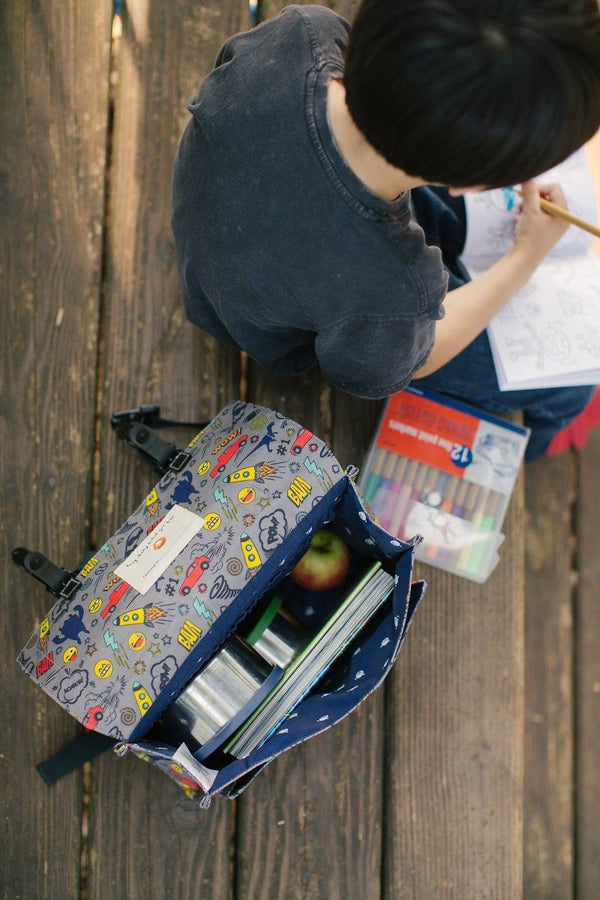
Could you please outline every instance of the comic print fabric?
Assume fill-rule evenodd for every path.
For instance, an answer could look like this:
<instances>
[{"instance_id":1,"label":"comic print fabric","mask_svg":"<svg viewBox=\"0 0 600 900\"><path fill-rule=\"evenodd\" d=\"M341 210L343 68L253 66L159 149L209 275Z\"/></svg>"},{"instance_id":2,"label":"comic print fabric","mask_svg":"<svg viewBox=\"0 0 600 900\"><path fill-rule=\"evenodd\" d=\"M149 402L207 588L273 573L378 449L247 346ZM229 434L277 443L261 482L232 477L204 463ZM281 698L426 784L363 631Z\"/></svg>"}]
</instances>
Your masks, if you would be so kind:
<instances>
[{"instance_id":1,"label":"comic print fabric","mask_svg":"<svg viewBox=\"0 0 600 900\"><path fill-rule=\"evenodd\" d=\"M135 511L86 564L76 577L81 586L69 599L59 598L19 655L18 663L38 685L86 727L119 740L140 736L201 665L233 631L246 602L246 588L256 579L251 592L258 595L267 583L260 576L265 563L334 485L344 479L342 468L324 442L294 421L268 408L233 401L186 448L191 457L182 472L168 472Z\"/></svg>"}]
</instances>

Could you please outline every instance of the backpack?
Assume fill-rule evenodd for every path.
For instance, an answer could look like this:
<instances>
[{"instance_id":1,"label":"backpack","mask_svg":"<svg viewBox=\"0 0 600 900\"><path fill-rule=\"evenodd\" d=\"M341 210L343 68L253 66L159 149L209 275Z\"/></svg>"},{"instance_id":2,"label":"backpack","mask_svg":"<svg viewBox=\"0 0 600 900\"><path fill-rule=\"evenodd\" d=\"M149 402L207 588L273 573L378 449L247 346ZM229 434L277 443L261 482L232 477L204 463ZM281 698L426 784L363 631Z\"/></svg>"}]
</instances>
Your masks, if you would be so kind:
<instances>
[{"instance_id":1,"label":"backpack","mask_svg":"<svg viewBox=\"0 0 600 900\"><path fill-rule=\"evenodd\" d=\"M73 573L55 565L38 552L16 547L12 559L57 597L18 657L18 664L47 694L85 727L81 738L36 768L48 784L110 746L119 756L131 754L162 769L204 807L215 793L235 798L270 761L284 751L341 721L378 687L391 669L425 586L422 581L411 583L414 551L420 538L404 543L378 526L354 485L357 469L344 469L321 438L279 412L237 400L229 404L182 449L159 438L151 428L173 423L160 419L158 406L113 414L111 424L119 436L152 462L162 476L124 523ZM293 645L322 628L344 595L335 590L318 593L293 587L289 574L306 552L315 533L325 528L342 538L359 573L376 560L390 577L390 595L323 672L262 742L242 756L223 749L244 720L257 711L287 669L290 656L265 662L258 639L282 629ZM197 711L183 701L201 683L200 703L210 703L209 720L217 722L201 741L188 734ZM240 700L227 711L231 693Z\"/></svg>"}]
</instances>

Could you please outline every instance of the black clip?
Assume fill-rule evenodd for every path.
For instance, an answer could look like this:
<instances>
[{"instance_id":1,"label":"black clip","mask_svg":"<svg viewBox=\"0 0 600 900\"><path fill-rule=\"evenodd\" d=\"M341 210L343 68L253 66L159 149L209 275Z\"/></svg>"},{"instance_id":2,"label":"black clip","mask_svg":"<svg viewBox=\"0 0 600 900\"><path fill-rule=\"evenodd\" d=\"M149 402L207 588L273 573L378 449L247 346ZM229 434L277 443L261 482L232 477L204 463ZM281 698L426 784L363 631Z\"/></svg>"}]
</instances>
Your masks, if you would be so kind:
<instances>
[{"instance_id":1,"label":"black clip","mask_svg":"<svg viewBox=\"0 0 600 900\"><path fill-rule=\"evenodd\" d=\"M164 440L157 435L147 426L138 422L132 422L121 421L116 428L117 436L139 451L142 456L153 464L155 468L160 474L164 474L170 469L179 472L185 467L191 458L191 456L174 445Z\"/></svg>"},{"instance_id":2,"label":"black clip","mask_svg":"<svg viewBox=\"0 0 600 900\"><path fill-rule=\"evenodd\" d=\"M38 551L31 551L25 548L19 547L12 551L12 561L45 586L50 593L57 597L64 597L68 599L81 587L81 582L74 578L72 573L54 564Z\"/></svg>"},{"instance_id":3,"label":"black clip","mask_svg":"<svg viewBox=\"0 0 600 900\"><path fill-rule=\"evenodd\" d=\"M113 413L110 420L112 428L117 430L119 425L139 423L147 425L151 427L156 427L160 419L160 407L153 405L143 405L136 409L120 411Z\"/></svg>"}]
</instances>

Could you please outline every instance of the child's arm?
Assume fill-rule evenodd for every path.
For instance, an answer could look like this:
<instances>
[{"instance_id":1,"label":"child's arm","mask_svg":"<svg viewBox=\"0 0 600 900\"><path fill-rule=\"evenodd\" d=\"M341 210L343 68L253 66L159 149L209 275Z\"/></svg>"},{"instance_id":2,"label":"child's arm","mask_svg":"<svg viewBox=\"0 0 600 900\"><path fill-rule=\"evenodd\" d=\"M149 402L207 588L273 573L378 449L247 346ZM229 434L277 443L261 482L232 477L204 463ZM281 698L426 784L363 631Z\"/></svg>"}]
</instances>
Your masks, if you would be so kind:
<instances>
[{"instance_id":1,"label":"child's arm","mask_svg":"<svg viewBox=\"0 0 600 900\"><path fill-rule=\"evenodd\" d=\"M567 230L568 223L557 217L541 212L540 195L563 207L567 207L564 195L559 185L537 186L532 179L522 185L523 207L516 224L514 246L485 272L474 280L448 293L444 302L446 313L444 318L436 322L434 343L430 356L423 367L413 374L413 378L421 378L431 374L455 357L481 333L491 319L511 297L518 290L526 283L540 263Z\"/></svg>"}]
</instances>

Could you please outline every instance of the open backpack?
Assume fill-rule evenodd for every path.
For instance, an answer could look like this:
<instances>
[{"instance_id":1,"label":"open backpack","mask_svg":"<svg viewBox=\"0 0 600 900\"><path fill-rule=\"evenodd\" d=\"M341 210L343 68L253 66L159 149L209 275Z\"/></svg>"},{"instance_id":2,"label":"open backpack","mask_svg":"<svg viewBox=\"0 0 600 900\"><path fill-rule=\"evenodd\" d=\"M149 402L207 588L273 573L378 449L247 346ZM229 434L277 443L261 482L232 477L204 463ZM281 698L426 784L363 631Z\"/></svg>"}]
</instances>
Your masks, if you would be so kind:
<instances>
[{"instance_id":1,"label":"open backpack","mask_svg":"<svg viewBox=\"0 0 600 900\"><path fill-rule=\"evenodd\" d=\"M19 666L51 697L86 728L76 744L37 767L49 784L108 746L120 755L130 753L161 768L205 807L213 794L236 797L269 761L291 747L336 724L356 708L387 677L424 589L424 582L411 582L414 550L419 538L404 543L378 526L354 486L355 468L344 470L324 441L281 413L241 401L229 403L183 450L159 438L150 427L165 424L155 406L113 415L111 421L119 437L138 449L163 475L121 527L73 573L57 567L38 552L17 547L12 559L46 586L57 599L18 657ZM294 622L297 633L316 635L348 592L347 585L322 594L294 587L289 574L306 552L314 535L324 527L341 537L352 553L350 577L356 582L375 561L390 578L390 591L375 613L349 636L338 654L262 741L243 754L226 749L239 726L260 708L284 674L288 664L261 657L260 644L278 611ZM211 732L187 739L185 716L173 719L172 710L193 685L202 683L210 693L195 699L221 718ZM220 709L233 679L240 698L237 708Z\"/></svg>"}]
</instances>

